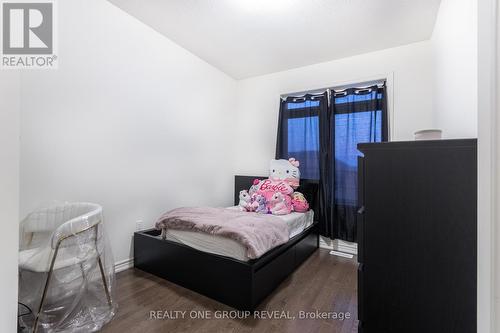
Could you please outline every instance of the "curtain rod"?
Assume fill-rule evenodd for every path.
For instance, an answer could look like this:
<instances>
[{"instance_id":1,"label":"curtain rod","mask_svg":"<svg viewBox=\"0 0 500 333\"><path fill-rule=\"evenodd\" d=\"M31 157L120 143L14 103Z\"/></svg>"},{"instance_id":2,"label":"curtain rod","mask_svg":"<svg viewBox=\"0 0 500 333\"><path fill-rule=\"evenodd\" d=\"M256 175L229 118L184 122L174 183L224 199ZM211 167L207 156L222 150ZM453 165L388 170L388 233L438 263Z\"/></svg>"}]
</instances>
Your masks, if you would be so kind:
<instances>
[{"instance_id":1,"label":"curtain rod","mask_svg":"<svg viewBox=\"0 0 500 333\"><path fill-rule=\"evenodd\" d=\"M303 97L307 94L321 94L328 91L343 90L350 88L357 88L361 89L369 87L375 85L382 86L386 83L386 79L377 79L379 80L374 80L353 84L349 84L328 88L324 88L298 92L282 94L280 96L281 99L285 99L288 97L294 97L298 98Z\"/></svg>"}]
</instances>

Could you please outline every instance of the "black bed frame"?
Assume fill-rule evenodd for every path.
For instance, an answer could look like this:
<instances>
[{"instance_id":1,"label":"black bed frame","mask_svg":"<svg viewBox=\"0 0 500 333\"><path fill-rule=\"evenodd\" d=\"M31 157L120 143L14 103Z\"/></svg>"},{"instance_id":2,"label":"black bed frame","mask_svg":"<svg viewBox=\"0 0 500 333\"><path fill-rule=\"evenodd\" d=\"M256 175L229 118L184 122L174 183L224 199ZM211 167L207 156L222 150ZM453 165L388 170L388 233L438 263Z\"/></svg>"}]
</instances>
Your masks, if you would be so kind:
<instances>
[{"instance_id":1,"label":"black bed frame","mask_svg":"<svg viewBox=\"0 0 500 333\"><path fill-rule=\"evenodd\" d=\"M252 260L246 262L223 256L212 254L197 250L179 243L161 239L161 231L152 229L134 233L134 267L142 270L209 297L239 310L254 310L262 300L268 296L280 283L302 263L319 247L319 238L318 223L316 222L300 234L292 238L286 243L268 252L258 259ZM299 190L303 193L314 208L317 196L317 182L304 180ZM235 204L237 204L239 191L250 187L255 178L262 179L266 177L240 176L235 176Z\"/></svg>"}]
</instances>

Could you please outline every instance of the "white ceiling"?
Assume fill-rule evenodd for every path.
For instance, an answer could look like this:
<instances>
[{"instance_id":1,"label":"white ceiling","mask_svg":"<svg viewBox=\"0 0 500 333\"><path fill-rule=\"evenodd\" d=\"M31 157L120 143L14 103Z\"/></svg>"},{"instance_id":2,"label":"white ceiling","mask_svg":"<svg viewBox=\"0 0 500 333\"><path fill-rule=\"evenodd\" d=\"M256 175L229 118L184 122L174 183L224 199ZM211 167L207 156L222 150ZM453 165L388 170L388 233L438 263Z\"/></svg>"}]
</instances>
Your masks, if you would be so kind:
<instances>
[{"instance_id":1,"label":"white ceiling","mask_svg":"<svg viewBox=\"0 0 500 333\"><path fill-rule=\"evenodd\" d=\"M155 29L170 39L236 79L241 79L341 58L429 39L433 29L439 6L441 0L109 0L114 4Z\"/></svg>"}]
</instances>

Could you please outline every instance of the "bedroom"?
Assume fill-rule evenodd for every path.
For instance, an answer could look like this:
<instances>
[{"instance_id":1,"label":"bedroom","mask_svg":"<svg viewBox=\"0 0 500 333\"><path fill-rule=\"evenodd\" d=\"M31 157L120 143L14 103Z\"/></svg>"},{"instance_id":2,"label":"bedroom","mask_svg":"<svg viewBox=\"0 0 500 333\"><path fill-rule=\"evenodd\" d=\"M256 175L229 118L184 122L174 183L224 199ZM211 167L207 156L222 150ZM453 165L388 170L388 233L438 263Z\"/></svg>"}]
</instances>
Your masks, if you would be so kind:
<instances>
[{"instance_id":1,"label":"bedroom","mask_svg":"<svg viewBox=\"0 0 500 333\"><path fill-rule=\"evenodd\" d=\"M3 243L5 273L2 279L2 323L13 332L18 322L20 296L26 284L20 277L20 225L30 213L59 201L97 203L102 209L108 255L105 269L116 270L111 301L117 306L113 319L102 328L103 332L132 331L356 331L358 327L358 249L355 236L336 236L337 219L316 219L320 245L309 252L308 241L288 244L294 258L293 263L278 265L287 252L272 252L272 271L282 278L264 279L262 289L251 287L250 295L260 294L255 309L260 318L214 318L235 315L229 311L238 308L220 301L231 287L244 289L244 279L257 280L243 264L228 269L229 260L217 260L212 273L228 272L226 276L203 289L201 278L184 278L189 270L181 264L191 262L182 256L165 274L175 274L164 279L134 267L135 243L142 236L133 233L153 228L161 214L181 206L224 207L235 206L235 192L251 187L254 177L268 178L270 159L297 157L303 183L296 191L303 192L311 207L318 206L319 186L341 184L335 175L327 182L307 182L309 175L320 169L311 162L276 149L280 130L284 139L283 118L290 100L308 94L323 95L317 107L335 111L335 93L378 86L386 113L381 122L374 125L381 141L385 123L388 141L415 142L415 131L440 128L443 140L477 138L477 204L456 207L477 214L477 256L467 256L477 261L477 332L495 332L497 274L495 239L496 143L496 1L447 0L405 1L384 0L367 4L360 0L310 1L126 1L70 0L54 2L53 27L54 68L8 68L4 61L0 72L2 121L2 195ZM214 257L198 256L200 249L185 253L202 267ZM39 330L51 326L48 303ZM298 107L313 113L311 102L299 100ZM316 138L333 137L335 132L308 133ZM281 319L282 311L306 319ZM235 302L256 303L234 295ZM454 187L449 187L445 197L454 197ZM230 276L238 269L242 270L239 280ZM313 210L315 217L321 216L322 207ZM393 193L396 198L410 196L406 193ZM350 233L357 219L350 217ZM42 289L34 293L40 304ZM353 180L358 171L355 167L349 179ZM176 253L178 246L164 252ZM298 248L306 249L301 258ZM354 145L349 152L358 154ZM196 318L188 318L192 309ZM389 192L381 189L380 197Z\"/></svg>"}]
</instances>

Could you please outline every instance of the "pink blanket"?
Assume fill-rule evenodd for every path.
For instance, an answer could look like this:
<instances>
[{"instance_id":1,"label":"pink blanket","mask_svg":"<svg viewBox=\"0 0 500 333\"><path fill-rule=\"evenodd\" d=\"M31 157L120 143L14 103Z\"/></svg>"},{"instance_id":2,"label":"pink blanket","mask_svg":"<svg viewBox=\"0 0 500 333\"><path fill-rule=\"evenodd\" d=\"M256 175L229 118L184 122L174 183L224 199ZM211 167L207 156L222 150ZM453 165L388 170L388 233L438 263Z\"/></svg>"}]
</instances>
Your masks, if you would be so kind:
<instances>
[{"instance_id":1,"label":"pink blanket","mask_svg":"<svg viewBox=\"0 0 500 333\"><path fill-rule=\"evenodd\" d=\"M156 221L156 229L169 229L193 231L216 235L232 239L243 245L246 249L247 257L251 259L257 258L276 246L286 243L289 239L289 232L287 224L276 216L271 215L246 212L223 208L198 207L194 208L178 208L165 213Z\"/></svg>"}]
</instances>

